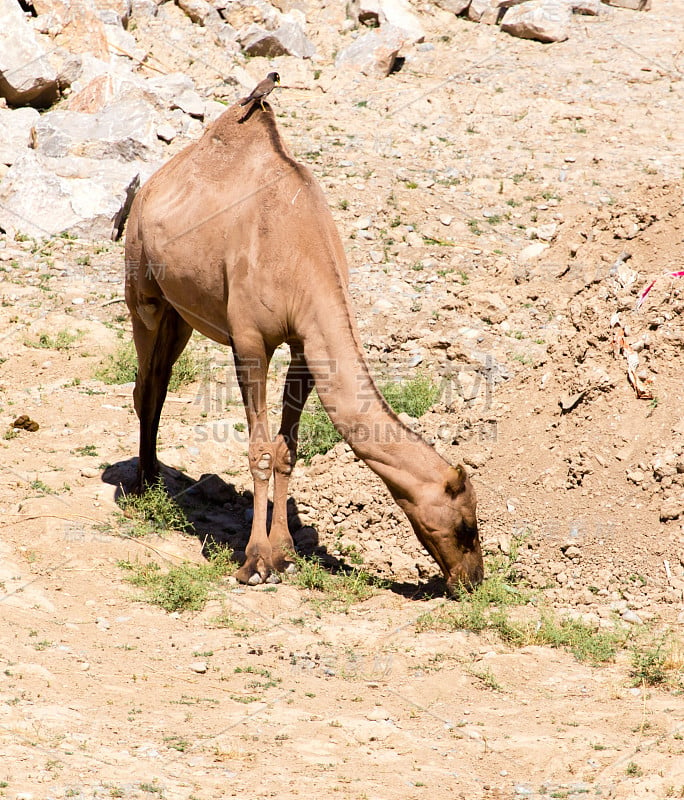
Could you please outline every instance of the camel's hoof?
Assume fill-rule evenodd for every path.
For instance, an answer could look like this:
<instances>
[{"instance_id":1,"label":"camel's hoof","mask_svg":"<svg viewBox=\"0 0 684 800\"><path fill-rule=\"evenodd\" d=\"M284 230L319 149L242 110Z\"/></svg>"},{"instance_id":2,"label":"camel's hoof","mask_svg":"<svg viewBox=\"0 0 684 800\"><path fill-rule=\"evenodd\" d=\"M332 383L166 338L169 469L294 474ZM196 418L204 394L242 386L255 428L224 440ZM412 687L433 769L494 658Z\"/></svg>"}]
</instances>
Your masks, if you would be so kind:
<instances>
[{"instance_id":1,"label":"camel's hoof","mask_svg":"<svg viewBox=\"0 0 684 800\"><path fill-rule=\"evenodd\" d=\"M255 586L258 585L262 583L262 579L259 573L255 573L248 579L247 583L251 586Z\"/></svg>"},{"instance_id":2,"label":"camel's hoof","mask_svg":"<svg viewBox=\"0 0 684 800\"><path fill-rule=\"evenodd\" d=\"M278 575L277 573L271 573L266 580L265 583L270 584L277 584L281 583L281 579Z\"/></svg>"}]
</instances>

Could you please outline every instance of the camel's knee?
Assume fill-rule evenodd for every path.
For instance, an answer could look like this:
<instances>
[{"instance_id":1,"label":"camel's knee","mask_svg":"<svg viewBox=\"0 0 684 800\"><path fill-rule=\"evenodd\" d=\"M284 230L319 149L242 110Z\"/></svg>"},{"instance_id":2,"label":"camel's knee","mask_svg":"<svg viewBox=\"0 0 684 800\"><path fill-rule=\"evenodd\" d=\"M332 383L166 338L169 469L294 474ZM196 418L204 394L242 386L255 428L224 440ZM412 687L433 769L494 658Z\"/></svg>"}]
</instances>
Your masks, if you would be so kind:
<instances>
[{"instance_id":1,"label":"camel's knee","mask_svg":"<svg viewBox=\"0 0 684 800\"><path fill-rule=\"evenodd\" d=\"M272 444L259 443L257 444L250 444L249 453L250 470L255 480L265 481L269 480L273 471L274 457L273 459Z\"/></svg>"},{"instance_id":2,"label":"camel's knee","mask_svg":"<svg viewBox=\"0 0 684 800\"><path fill-rule=\"evenodd\" d=\"M283 435L279 434L276 438L274 445L274 470L279 473L289 476L293 469L296 458L296 454L293 447L288 443Z\"/></svg>"}]
</instances>

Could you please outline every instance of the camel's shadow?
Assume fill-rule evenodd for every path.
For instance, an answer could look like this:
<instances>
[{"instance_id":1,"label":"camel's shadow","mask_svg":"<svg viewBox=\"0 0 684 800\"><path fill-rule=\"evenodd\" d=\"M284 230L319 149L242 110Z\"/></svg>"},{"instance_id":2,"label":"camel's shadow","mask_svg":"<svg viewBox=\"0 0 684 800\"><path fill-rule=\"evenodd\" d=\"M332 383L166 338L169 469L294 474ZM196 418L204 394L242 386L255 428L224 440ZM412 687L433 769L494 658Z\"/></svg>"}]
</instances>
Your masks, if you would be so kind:
<instances>
[{"instance_id":1,"label":"camel's shadow","mask_svg":"<svg viewBox=\"0 0 684 800\"><path fill-rule=\"evenodd\" d=\"M229 548L239 564L243 564L251 527L253 496L251 491L241 491L215 474L208 473L195 480L180 470L161 464L160 474L166 491L182 510L191 526L189 533L202 541L203 553L206 557L216 548ZM350 572L355 569L343 559L331 553L320 542L317 530L309 525L302 525L295 501L291 497L288 501L288 523L298 555L307 558L315 557L325 569L332 573ZM107 466L102 475L102 481L116 487L115 498L117 502L131 492L136 482L138 458L132 458ZM418 584L393 581L384 584L390 591L410 599L428 599L444 596L445 584L441 578L436 577ZM268 523L270 525L272 506L269 500Z\"/></svg>"}]
</instances>

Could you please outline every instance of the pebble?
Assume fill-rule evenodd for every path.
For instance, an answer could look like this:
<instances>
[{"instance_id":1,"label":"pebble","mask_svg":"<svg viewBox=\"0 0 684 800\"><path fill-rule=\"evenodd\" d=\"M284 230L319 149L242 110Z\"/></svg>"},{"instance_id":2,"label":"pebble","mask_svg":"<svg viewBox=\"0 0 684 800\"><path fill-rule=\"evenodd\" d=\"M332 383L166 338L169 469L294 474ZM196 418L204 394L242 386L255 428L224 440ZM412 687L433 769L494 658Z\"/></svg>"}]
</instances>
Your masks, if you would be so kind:
<instances>
[{"instance_id":1,"label":"pebble","mask_svg":"<svg viewBox=\"0 0 684 800\"><path fill-rule=\"evenodd\" d=\"M190 669L196 673L203 674L207 672L208 667L206 661L199 661L191 664Z\"/></svg>"},{"instance_id":2,"label":"pebble","mask_svg":"<svg viewBox=\"0 0 684 800\"><path fill-rule=\"evenodd\" d=\"M621 614L621 618L626 622L630 624L643 624L643 620L641 618L637 613L630 609L625 609Z\"/></svg>"},{"instance_id":3,"label":"pebble","mask_svg":"<svg viewBox=\"0 0 684 800\"><path fill-rule=\"evenodd\" d=\"M354 222L354 227L358 230L365 230L371 227L372 223L371 217L365 216L360 218Z\"/></svg>"},{"instance_id":4,"label":"pebble","mask_svg":"<svg viewBox=\"0 0 684 800\"><path fill-rule=\"evenodd\" d=\"M20 792L15 795L15 800L34 800L34 796L33 793L29 792Z\"/></svg>"},{"instance_id":5,"label":"pebble","mask_svg":"<svg viewBox=\"0 0 684 800\"><path fill-rule=\"evenodd\" d=\"M439 219L440 223L446 227L450 226L453 220L453 216L451 215L443 215L439 217Z\"/></svg>"},{"instance_id":6,"label":"pebble","mask_svg":"<svg viewBox=\"0 0 684 800\"><path fill-rule=\"evenodd\" d=\"M72 305L81 305L85 302L84 298L80 297L76 297L71 300Z\"/></svg>"},{"instance_id":7,"label":"pebble","mask_svg":"<svg viewBox=\"0 0 684 800\"><path fill-rule=\"evenodd\" d=\"M95 478L99 476L101 472L97 469L92 467L84 467L80 469L80 476L87 478Z\"/></svg>"}]
</instances>

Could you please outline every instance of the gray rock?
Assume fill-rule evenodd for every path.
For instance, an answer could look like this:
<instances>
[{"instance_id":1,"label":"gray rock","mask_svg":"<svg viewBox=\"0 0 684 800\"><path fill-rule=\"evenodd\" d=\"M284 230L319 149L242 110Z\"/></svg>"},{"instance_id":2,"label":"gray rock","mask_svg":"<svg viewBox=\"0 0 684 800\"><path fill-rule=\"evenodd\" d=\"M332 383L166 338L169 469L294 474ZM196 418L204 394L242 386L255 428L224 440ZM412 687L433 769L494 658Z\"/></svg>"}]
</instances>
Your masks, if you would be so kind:
<instances>
[{"instance_id":1,"label":"gray rock","mask_svg":"<svg viewBox=\"0 0 684 800\"><path fill-rule=\"evenodd\" d=\"M0 184L0 226L7 232L20 233L38 238L54 236L65 232L86 239L119 238L139 181L139 166L134 163L109 160L98 160L74 157L50 158L30 150L13 164Z\"/></svg>"},{"instance_id":2,"label":"gray rock","mask_svg":"<svg viewBox=\"0 0 684 800\"><path fill-rule=\"evenodd\" d=\"M57 74L47 57L46 51L37 35L27 21L18 3L14 0L0 0L0 31L2 31L2 44L0 48L0 96L5 97L10 106L33 105L39 107L48 107L58 98Z\"/></svg>"},{"instance_id":3,"label":"gray rock","mask_svg":"<svg viewBox=\"0 0 684 800\"><path fill-rule=\"evenodd\" d=\"M149 104L139 99L123 99L108 106L98 114L90 114L72 111L52 111L44 114L34 128L34 146L37 151L46 156L55 158L70 155L92 158L118 158L128 162L137 159L147 160L159 158L161 154L156 135L157 120L156 114Z\"/></svg>"},{"instance_id":4,"label":"gray rock","mask_svg":"<svg viewBox=\"0 0 684 800\"><path fill-rule=\"evenodd\" d=\"M217 10L206 0L176 0L177 4L193 22L202 26L222 25L222 20Z\"/></svg>"},{"instance_id":5,"label":"gray rock","mask_svg":"<svg viewBox=\"0 0 684 800\"><path fill-rule=\"evenodd\" d=\"M182 73L172 73L147 80L145 87L145 91L148 97L150 97L158 108L171 110L174 107L175 101L183 92L195 90L194 82L186 75Z\"/></svg>"},{"instance_id":6,"label":"gray rock","mask_svg":"<svg viewBox=\"0 0 684 800\"><path fill-rule=\"evenodd\" d=\"M186 89L172 101L172 109L178 108L188 115L198 119L203 119L205 115L205 102L198 93L190 89Z\"/></svg>"},{"instance_id":7,"label":"gray rock","mask_svg":"<svg viewBox=\"0 0 684 800\"><path fill-rule=\"evenodd\" d=\"M284 55L289 55L300 58L312 58L316 53L314 45L307 38L303 28L294 15L284 14L281 19L279 27L274 30L268 30L257 25L253 25L238 34L238 38L243 50L247 55L271 58Z\"/></svg>"},{"instance_id":8,"label":"gray rock","mask_svg":"<svg viewBox=\"0 0 684 800\"><path fill-rule=\"evenodd\" d=\"M468 8L467 16L472 21L493 25L499 21L499 17L504 13L501 8L499 0L472 0Z\"/></svg>"},{"instance_id":9,"label":"gray rock","mask_svg":"<svg viewBox=\"0 0 684 800\"><path fill-rule=\"evenodd\" d=\"M603 0L601 1L608 5L634 10L645 11L651 10L651 0Z\"/></svg>"},{"instance_id":10,"label":"gray rock","mask_svg":"<svg viewBox=\"0 0 684 800\"><path fill-rule=\"evenodd\" d=\"M385 77L390 73L401 48L405 41L404 33L395 28L388 26L370 32L359 37L350 45L339 53L335 61L335 66L339 68L347 68L357 70L368 76Z\"/></svg>"},{"instance_id":11,"label":"gray rock","mask_svg":"<svg viewBox=\"0 0 684 800\"><path fill-rule=\"evenodd\" d=\"M516 37L536 40L546 43L565 41L569 36L570 26L572 18L572 11L567 4L559 0L530 0L507 11L501 23L501 29Z\"/></svg>"},{"instance_id":12,"label":"gray rock","mask_svg":"<svg viewBox=\"0 0 684 800\"><path fill-rule=\"evenodd\" d=\"M10 165L22 155L31 144L31 131L33 127L40 118L38 111L32 108L21 108L16 110L0 109L0 164Z\"/></svg>"}]
</instances>

